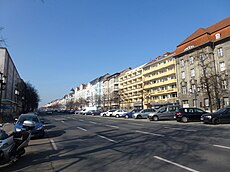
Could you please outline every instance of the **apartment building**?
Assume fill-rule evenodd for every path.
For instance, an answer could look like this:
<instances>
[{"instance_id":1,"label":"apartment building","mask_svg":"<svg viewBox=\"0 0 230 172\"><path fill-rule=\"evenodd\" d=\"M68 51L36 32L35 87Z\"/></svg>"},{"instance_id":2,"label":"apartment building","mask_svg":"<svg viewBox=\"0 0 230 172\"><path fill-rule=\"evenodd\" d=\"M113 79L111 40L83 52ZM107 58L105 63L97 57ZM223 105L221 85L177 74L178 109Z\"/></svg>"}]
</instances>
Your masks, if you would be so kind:
<instances>
[{"instance_id":1,"label":"apartment building","mask_svg":"<svg viewBox=\"0 0 230 172\"><path fill-rule=\"evenodd\" d=\"M22 110L25 102L23 102L23 101L25 97L24 92L25 94L25 84L23 80L21 78L11 57L7 49L2 47L0 47L0 98L0 112L3 113L20 113Z\"/></svg>"},{"instance_id":2,"label":"apartment building","mask_svg":"<svg viewBox=\"0 0 230 172\"><path fill-rule=\"evenodd\" d=\"M198 107L203 108L210 111L215 110L221 107L229 106L229 100L230 96L229 92L230 88L229 86L230 76L230 31L230 17L228 17L211 26L207 28L200 28L198 29L181 43L177 47L175 53L176 63L178 75L177 79L178 87L178 96L180 100L180 105L187 107Z\"/></svg>"},{"instance_id":3,"label":"apartment building","mask_svg":"<svg viewBox=\"0 0 230 172\"><path fill-rule=\"evenodd\" d=\"M120 75L119 80L119 85L120 83L119 89L120 87L120 94L119 92L120 98L120 107L123 109L129 110L132 109L142 109L143 107L143 82L142 77L143 69L143 65L136 68L132 69L129 70Z\"/></svg>"},{"instance_id":4,"label":"apartment building","mask_svg":"<svg viewBox=\"0 0 230 172\"><path fill-rule=\"evenodd\" d=\"M176 104L178 103L177 90L176 69L176 65L174 55L174 53L166 53L162 56L160 56L143 66L143 100L144 108L157 107L168 104Z\"/></svg>"}]
</instances>

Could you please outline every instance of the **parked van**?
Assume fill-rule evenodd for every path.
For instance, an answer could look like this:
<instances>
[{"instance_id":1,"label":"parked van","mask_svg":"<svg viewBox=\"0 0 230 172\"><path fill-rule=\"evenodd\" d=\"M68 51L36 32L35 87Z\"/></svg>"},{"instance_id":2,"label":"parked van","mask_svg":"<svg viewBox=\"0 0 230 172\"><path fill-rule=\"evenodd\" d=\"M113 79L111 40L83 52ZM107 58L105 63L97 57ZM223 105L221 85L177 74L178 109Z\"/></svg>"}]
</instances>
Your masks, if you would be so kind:
<instances>
[{"instance_id":1,"label":"parked van","mask_svg":"<svg viewBox=\"0 0 230 172\"><path fill-rule=\"evenodd\" d=\"M94 107L84 107L80 112L80 114L87 115L85 114L91 110L97 110L97 107L93 106Z\"/></svg>"}]
</instances>

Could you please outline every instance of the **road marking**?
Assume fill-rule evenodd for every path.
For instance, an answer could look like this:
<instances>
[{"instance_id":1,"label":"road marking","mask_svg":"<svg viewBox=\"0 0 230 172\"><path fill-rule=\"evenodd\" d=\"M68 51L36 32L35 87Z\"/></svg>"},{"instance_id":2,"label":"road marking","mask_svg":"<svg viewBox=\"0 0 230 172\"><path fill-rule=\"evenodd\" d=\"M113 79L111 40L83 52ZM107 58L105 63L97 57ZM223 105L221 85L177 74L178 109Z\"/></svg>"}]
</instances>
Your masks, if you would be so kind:
<instances>
[{"instance_id":1,"label":"road marking","mask_svg":"<svg viewBox=\"0 0 230 172\"><path fill-rule=\"evenodd\" d=\"M88 131L85 129L80 127L76 127L79 129L83 131Z\"/></svg>"},{"instance_id":2,"label":"road marking","mask_svg":"<svg viewBox=\"0 0 230 172\"><path fill-rule=\"evenodd\" d=\"M113 140L101 135L97 135L100 137L109 141L116 143L119 143L117 141Z\"/></svg>"},{"instance_id":3,"label":"road marking","mask_svg":"<svg viewBox=\"0 0 230 172\"><path fill-rule=\"evenodd\" d=\"M180 130L187 131L196 132L198 130L192 130L180 128L166 127L163 128L169 129Z\"/></svg>"},{"instance_id":4,"label":"road marking","mask_svg":"<svg viewBox=\"0 0 230 172\"><path fill-rule=\"evenodd\" d=\"M136 130L135 132L145 134L157 136L164 137L164 135L152 133L143 131Z\"/></svg>"},{"instance_id":5,"label":"road marking","mask_svg":"<svg viewBox=\"0 0 230 172\"><path fill-rule=\"evenodd\" d=\"M62 120L61 122L64 123L66 122Z\"/></svg>"},{"instance_id":6,"label":"road marking","mask_svg":"<svg viewBox=\"0 0 230 172\"><path fill-rule=\"evenodd\" d=\"M82 122L86 120L79 119L79 121L81 121Z\"/></svg>"},{"instance_id":7,"label":"road marking","mask_svg":"<svg viewBox=\"0 0 230 172\"><path fill-rule=\"evenodd\" d=\"M131 123L130 124L139 126L143 126L143 124Z\"/></svg>"},{"instance_id":8,"label":"road marking","mask_svg":"<svg viewBox=\"0 0 230 172\"><path fill-rule=\"evenodd\" d=\"M179 167L184 169L188 171L195 172L200 172L198 171L185 166L179 164L165 159L157 156L155 156L153 157L157 159L168 163Z\"/></svg>"},{"instance_id":9,"label":"road marking","mask_svg":"<svg viewBox=\"0 0 230 172\"><path fill-rule=\"evenodd\" d=\"M50 142L54 150L58 150L56 145L53 139L50 139Z\"/></svg>"},{"instance_id":10,"label":"road marking","mask_svg":"<svg viewBox=\"0 0 230 172\"><path fill-rule=\"evenodd\" d=\"M115 128L120 128L117 126L109 125L105 125L105 126Z\"/></svg>"},{"instance_id":11,"label":"road marking","mask_svg":"<svg viewBox=\"0 0 230 172\"><path fill-rule=\"evenodd\" d=\"M230 149L230 147L219 145L213 145L213 146L226 149Z\"/></svg>"},{"instance_id":12,"label":"road marking","mask_svg":"<svg viewBox=\"0 0 230 172\"><path fill-rule=\"evenodd\" d=\"M97 124L97 122L92 121L88 121L90 122L88 123Z\"/></svg>"}]
</instances>

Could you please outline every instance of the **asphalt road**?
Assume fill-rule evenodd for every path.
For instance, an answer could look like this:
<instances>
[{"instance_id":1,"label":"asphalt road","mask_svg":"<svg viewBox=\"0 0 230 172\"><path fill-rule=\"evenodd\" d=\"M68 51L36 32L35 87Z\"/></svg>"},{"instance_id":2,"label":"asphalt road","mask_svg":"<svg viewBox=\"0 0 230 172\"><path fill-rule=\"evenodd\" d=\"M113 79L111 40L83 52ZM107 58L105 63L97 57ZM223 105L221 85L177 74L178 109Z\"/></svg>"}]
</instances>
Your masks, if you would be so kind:
<instances>
[{"instance_id":1,"label":"asphalt road","mask_svg":"<svg viewBox=\"0 0 230 172\"><path fill-rule=\"evenodd\" d=\"M155 171L168 172L180 172L189 171L194 172L198 171L205 172L230 172L230 124L218 125L205 125L201 123L179 123L175 121L165 121L151 122L145 119L141 120L131 119L120 119L108 117L88 116L71 114L67 115L53 115L45 116L46 122L46 138L31 140L30 145L28 146L26 155L14 164L10 164L0 167L0 171L15 171L32 172L36 171L75 172L151 172Z\"/></svg>"}]
</instances>

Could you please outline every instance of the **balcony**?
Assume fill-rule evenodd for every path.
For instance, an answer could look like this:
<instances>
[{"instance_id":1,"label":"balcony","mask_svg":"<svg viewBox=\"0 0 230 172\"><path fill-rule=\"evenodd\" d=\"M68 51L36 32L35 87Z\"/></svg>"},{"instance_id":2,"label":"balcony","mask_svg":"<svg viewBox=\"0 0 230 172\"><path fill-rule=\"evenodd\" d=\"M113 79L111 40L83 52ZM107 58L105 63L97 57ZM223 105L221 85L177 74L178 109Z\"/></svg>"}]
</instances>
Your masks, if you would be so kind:
<instances>
[{"instance_id":1,"label":"balcony","mask_svg":"<svg viewBox=\"0 0 230 172\"><path fill-rule=\"evenodd\" d=\"M173 70L169 70L163 73L159 74L149 77L144 77L144 81L148 81L152 80L166 76L176 74L176 70L175 69Z\"/></svg>"},{"instance_id":2,"label":"balcony","mask_svg":"<svg viewBox=\"0 0 230 172\"><path fill-rule=\"evenodd\" d=\"M170 62L163 64L159 65L156 67L150 68L149 70L143 71L143 75L150 73L154 71L160 70L164 68L168 67L172 65L175 65L176 64L175 61L170 61Z\"/></svg>"},{"instance_id":3,"label":"balcony","mask_svg":"<svg viewBox=\"0 0 230 172\"><path fill-rule=\"evenodd\" d=\"M154 84L144 85L144 89L149 89L150 88L162 86L171 84L176 83L176 79L172 79L167 81L155 83Z\"/></svg>"}]
</instances>

